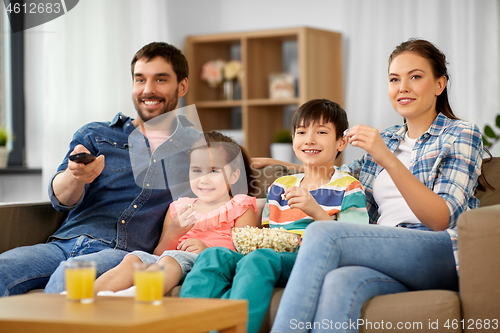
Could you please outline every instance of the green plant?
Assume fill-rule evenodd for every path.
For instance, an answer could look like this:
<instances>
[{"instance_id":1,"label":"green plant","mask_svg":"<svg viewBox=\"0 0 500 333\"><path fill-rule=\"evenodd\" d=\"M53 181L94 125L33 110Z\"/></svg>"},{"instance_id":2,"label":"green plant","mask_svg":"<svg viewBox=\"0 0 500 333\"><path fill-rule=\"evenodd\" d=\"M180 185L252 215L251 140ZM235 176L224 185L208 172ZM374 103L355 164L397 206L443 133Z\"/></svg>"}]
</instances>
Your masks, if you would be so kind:
<instances>
[{"instance_id":1,"label":"green plant","mask_svg":"<svg viewBox=\"0 0 500 333\"><path fill-rule=\"evenodd\" d=\"M0 128L0 146L6 146L8 140L8 136L7 132L4 128Z\"/></svg>"},{"instance_id":2,"label":"green plant","mask_svg":"<svg viewBox=\"0 0 500 333\"><path fill-rule=\"evenodd\" d=\"M289 130L281 130L275 134L274 142L277 143L292 143L292 138L291 134Z\"/></svg>"},{"instance_id":3,"label":"green plant","mask_svg":"<svg viewBox=\"0 0 500 333\"><path fill-rule=\"evenodd\" d=\"M490 147L498 141L500 140L500 136L495 133L491 126L487 125L484 128L484 133L482 137L484 147ZM497 115L495 120L495 124L497 128L500 128L500 115ZM493 142L489 142L487 138L495 140Z\"/></svg>"}]
</instances>

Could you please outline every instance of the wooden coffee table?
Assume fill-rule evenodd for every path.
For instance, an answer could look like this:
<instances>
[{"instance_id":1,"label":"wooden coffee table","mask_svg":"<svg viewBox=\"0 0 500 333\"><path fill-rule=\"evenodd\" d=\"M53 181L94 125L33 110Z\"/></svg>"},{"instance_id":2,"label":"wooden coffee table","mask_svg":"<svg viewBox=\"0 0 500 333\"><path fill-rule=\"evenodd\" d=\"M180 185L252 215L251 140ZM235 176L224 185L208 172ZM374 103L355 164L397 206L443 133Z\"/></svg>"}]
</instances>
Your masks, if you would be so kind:
<instances>
[{"instance_id":1,"label":"wooden coffee table","mask_svg":"<svg viewBox=\"0 0 500 333\"><path fill-rule=\"evenodd\" d=\"M112 297L98 296L92 304L83 304L66 302L65 295L36 293L0 298L0 332L64 333L69 332L101 333L154 332L177 332L181 333L198 332L207 332L211 330L217 330L224 333L241 333L246 332L247 314L247 302L231 300L187 298L165 297L163 304L157 306L151 305L135 304L133 297Z\"/></svg>"}]
</instances>

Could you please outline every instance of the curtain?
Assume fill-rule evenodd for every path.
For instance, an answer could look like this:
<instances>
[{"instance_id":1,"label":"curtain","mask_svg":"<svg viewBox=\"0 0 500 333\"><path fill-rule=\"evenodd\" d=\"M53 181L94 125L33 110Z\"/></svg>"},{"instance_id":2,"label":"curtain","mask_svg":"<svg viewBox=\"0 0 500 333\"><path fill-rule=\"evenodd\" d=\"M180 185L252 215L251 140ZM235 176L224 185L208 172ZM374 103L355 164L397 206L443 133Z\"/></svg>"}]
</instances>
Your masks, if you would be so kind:
<instances>
[{"instance_id":1,"label":"curtain","mask_svg":"<svg viewBox=\"0 0 500 333\"><path fill-rule=\"evenodd\" d=\"M76 7L65 15L41 26L27 30L25 35L27 135L27 166L43 168L43 192L46 197L48 182L66 152L73 132L89 121L108 121L119 111L132 116L136 115L131 99L131 79L129 67L132 56L140 47L154 40L167 41L181 48L187 35L195 34L218 33L306 26L341 32L343 37L345 109L348 113L351 125L366 124L381 130L388 126L402 122L401 117L392 109L387 92L388 57L396 45L411 37L425 38L434 43L447 55L451 77L449 90L451 106L458 117L477 124L482 131L485 124L494 125L494 117L500 113L500 49L500 6L498 0L295 0L178 0L81 0ZM345 163L361 156L364 152L358 148L348 147L343 155ZM493 150L494 156L500 156L500 144Z\"/></svg>"},{"instance_id":2,"label":"curtain","mask_svg":"<svg viewBox=\"0 0 500 333\"><path fill-rule=\"evenodd\" d=\"M130 63L134 54L143 46L154 41L169 41L169 33L166 21L167 2L159 0L80 0L77 6L63 16L38 27L25 31L25 63L26 101L27 165L33 167L42 167L42 189L43 197L47 197L47 188L49 181L68 150L73 133L81 126L92 121L109 121L119 112L135 117L136 113L133 106L131 94L132 82Z\"/></svg>"},{"instance_id":3,"label":"curtain","mask_svg":"<svg viewBox=\"0 0 500 333\"><path fill-rule=\"evenodd\" d=\"M348 113L351 126L362 123L382 130L390 125L402 123L402 118L394 111L388 98L387 85L388 58L394 47L411 37L423 38L432 42L447 55L451 77L449 90L451 106L458 117L477 124L482 129L486 123L494 124L495 115L500 113L500 87L499 83L500 71L500 7L498 0L311 0L227 0L209 1L185 0L177 3L176 9L182 16L184 30L175 31L175 39L180 42L188 34L218 33L306 26L341 32L343 37L345 109ZM363 154L361 149L349 146L344 152L343 161L349 162ZM500 156L500 144L492 150L495 156ZM190 8L201 9L195 11Z\"/></svg>"},{"instance_id":4,"label":"curtain","mask_svg":"<svg viewBox=\"0 0 500 333\"><path fill-rule=\"evenodd\" d=\"M499 17L500 10L498 1L447 0L383 1L351 1L351 6L360 10L350 10L346 37L347 41L346 70L346 109L352 124L365 123L381 130L388 126L402 122L401 118L393 109L388 98L387 87L388 58L395 46L411 37L423 38L432 42L447 56L450 79L448 88L451 106L458 117L477 124L482 131L485 124L489 123L493 125L495 115L500 113L499 97L500 55L499 47L500 35ZM344 156L344 162L351 161L363 152L358 148L349 147ZM496 146L493 152L496 156L500 156L500 146Z\"/></svg>"}]
</instances>

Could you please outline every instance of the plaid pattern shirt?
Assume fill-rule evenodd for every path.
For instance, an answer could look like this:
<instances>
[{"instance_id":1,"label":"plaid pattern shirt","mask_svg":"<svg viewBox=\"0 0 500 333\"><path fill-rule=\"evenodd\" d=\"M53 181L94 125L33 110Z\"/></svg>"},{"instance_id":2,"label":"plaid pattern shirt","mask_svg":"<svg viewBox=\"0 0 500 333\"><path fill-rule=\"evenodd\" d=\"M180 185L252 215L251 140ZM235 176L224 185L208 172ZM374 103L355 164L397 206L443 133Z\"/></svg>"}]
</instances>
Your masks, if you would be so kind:
<instances>
[{"instance_id":1,"label":"plaid pattern shirt","mask_svg":"<svg viewBox=\"0 0 500 333\"><path fill-rule=\"evenodd\" d=\"M479 207L479 200L473 196L481 170L482 156L482 136L477 126L460 120L452 120L439 113L431 126L422 136L418 138L412 151L409 171L424 184L445 200L449 210L450 216L447 231L452 239L454 252L458 271L458 254L456 225L458 216L466 210ZM378 206L373 197L373 184L375 179L382 170L369 154L365 154L362 158L342 167L342 171L347 172L358 178L365 188L370 223L376 224L379 216L378 211ZM389 149L394 152L402 141L407 130L406 125L395 125L382 132L381 136Z\"/></svg>"}]
</instances>

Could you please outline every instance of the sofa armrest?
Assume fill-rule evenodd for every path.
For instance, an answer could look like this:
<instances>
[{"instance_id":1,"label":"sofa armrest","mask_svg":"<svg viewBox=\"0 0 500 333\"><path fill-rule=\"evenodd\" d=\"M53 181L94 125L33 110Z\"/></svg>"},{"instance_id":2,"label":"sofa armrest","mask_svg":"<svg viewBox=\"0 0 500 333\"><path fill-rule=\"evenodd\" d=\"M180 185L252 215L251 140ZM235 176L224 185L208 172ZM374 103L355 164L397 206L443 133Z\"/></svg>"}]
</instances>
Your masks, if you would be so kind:
<instances>
[{"instance_id":1,"label":"sofa armrest","mask_svg":"<svg viewBox=\"0 0 500 333\"><path fill-rule=\"evenodd\" d=\"M500 289L497 284L500 274L500 204L491 206L483 207L467 211L460 215L458 222L458 238L460 273L459 279L463 318L467 324L468 319L477 321L479 319L500 320Z\"/></svg>"},{"instance_id":2,"label":"sofa armrest","mask_svg":"<svg viewBox=\"0 0 500 333\"><path fill-rule=\"evenodd\" d=\"M66 214L58 212L54 209L50 203L46 202L40 203L24 203L0 204L0 253L19 246L33 245L38 243L42 243L46 241L50 235L54 233L64 220Z\"/></svg>"}]
</instances>

